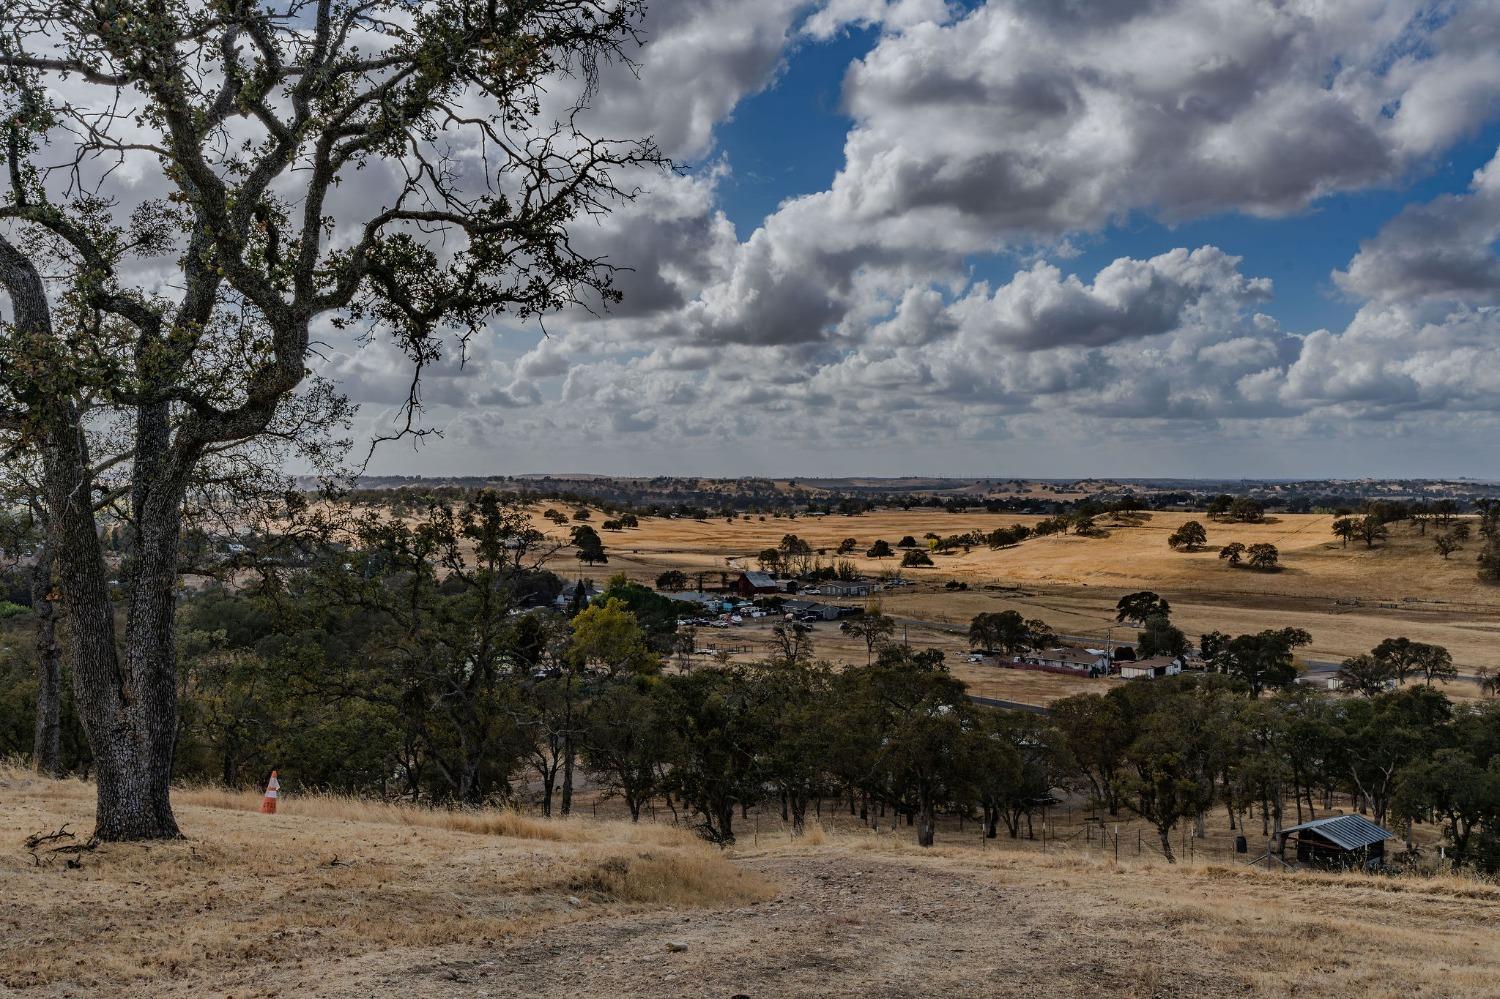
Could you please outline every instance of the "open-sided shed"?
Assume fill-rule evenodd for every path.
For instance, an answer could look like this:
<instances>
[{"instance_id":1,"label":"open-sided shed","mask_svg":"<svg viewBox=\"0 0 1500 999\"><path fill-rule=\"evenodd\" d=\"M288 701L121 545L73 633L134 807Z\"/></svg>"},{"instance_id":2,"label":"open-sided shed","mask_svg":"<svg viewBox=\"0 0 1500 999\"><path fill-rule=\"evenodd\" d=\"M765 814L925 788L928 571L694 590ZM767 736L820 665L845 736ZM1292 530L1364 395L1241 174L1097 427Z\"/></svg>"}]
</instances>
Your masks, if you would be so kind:
<instances>
[{"instance_id":1,"label":"open-sided shed","mask_svg":"<svg viewBox=\"0 0 1500 999\"><path fill-rule=\"evenodd\" d=\"M1314 820L1281 830L1278 836L1278 853L1284 857L1288 839L1295 841L1297 862L1311 866L1344 868L1376 866L1384 860L1384 841L1394 836L1391 832L1357 814L1350 814Z\"/></svg>"}]
</instances>

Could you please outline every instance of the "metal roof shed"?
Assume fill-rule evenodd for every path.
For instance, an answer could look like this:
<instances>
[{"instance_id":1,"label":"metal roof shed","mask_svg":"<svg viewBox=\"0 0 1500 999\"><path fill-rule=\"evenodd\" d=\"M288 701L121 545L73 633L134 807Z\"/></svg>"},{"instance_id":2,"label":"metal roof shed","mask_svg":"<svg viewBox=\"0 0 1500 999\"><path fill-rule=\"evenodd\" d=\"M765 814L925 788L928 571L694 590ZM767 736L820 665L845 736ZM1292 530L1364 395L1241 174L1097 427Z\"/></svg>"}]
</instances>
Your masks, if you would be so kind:
<instances>
[{"instance_id":1,"label":"metal roof shed","mask_svg":"<svg viewBox=\"0 0 1500 999\"><path fill-rule=\"evenodd\" d=\"M1295 838L1297 862L1314 866L1348 867L1352 866L1369 867L1383 862L1385 840L1394 837L1391 832L1357 814L1350 814L1314 820L1281 830L1278 835L1278 852L1283 855L1288 838Z\"/></svg>"}]
</instances>

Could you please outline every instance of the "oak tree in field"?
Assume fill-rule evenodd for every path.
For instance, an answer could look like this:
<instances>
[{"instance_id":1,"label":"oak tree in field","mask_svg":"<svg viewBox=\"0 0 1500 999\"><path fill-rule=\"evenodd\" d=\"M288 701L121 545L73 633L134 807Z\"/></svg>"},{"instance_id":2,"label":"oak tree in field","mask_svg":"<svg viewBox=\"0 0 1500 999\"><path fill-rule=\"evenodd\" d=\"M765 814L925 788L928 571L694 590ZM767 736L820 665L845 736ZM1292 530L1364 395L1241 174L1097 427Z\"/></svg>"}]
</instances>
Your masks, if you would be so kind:
<instances>
[{"instance_id":1,"label":"oak tree in field","mask_svg":"<svg viewBox=\"0 0 1500 999\"><path fill-rule=\"evenodd\" d=\"M814 561L814 552L810 544L795 534L785 534L777 547L783 571L790 575L801 576L810 571Z\"/></svg>"},{"instance_id":2,"label":"oak tree in field","mask_svg":"<svg viewBox=\"0 0 1500 999\"><path fill-rule=\"evenodd\" d=\"M1465 718L1457 728L1461 740L1458 746L1439 749L1428 759L1418 759L1405 766L1398 775L1391 806L1393 812L1409 820L1433 815L1443 823L1445 846L1452 869L1458 872L1471 858L1476 844L1488 839L1493 850L1494 828L1500 821L1500 769L1489 763L1493 736L1474 718Z\"/></svg>"},{"instance_id":3,"label":"oak tree in field","mask_svg":"<svg viewBox=\"0 0 1500 999\"><path fill-rule=\"evenodd\" d=\"M1053 701L1051 719L1063 738L1065 768L1084 782L1091 798L1111 815L1118 815L1123 796L1126 774L1125 751L1134 734L1117 697L1080 694Z\"/></svg>"},{"instance_id":4,"label":"oak tree in field","mask_svg":"<svg viewBox=\"0 0 1500 999\"><path fill-rule=\"evenodd\" d=\"M1362 654L1344 660L1336 675L1342 688L1369 697L1373 697L1383 692L1394 685L1397 679L1395 671L1389 662L1383 661L1370 654Z\"/></svg>"},{"instance_id":5,"label":"oak tree in field","mask_svg":"<svg viewBox=\"0 0 1500 999\"><path fill-rule=\"evenodd\" d=\"M576 552L576 559L588 565L605 564L609 561L601 538L591 526L579 524L572 529L571 540Z\"/></svg>"},{"instance_id":6,"label":"oak tree in field","mask_svg":"<svg viewBox=\"0 0 1500 999\"><path fill-rule=\"evenodd\" d=\"M1204 641L1203 649L1210 669L1238 678L1247 686L1251 697L1257 699L1264 690L1289 687L1295 680L1299 672L1294 657L1294 649L1311 643L1312 639L1307 631L1297 628L1282 628L1213 641L1213 653L1208 653L1210 642Z\"/></svg>"},{"instance_id":7,"label":"oak tree in field","mask_svg":"<svg viewBox=\"0 0 1500 999\"><path fill-rule=\"evenodd\" d=\"M1350 517L1335 518L1331 525L1332 533L1341 540L1341 547L1347 548L1348 542L1359 535L1359 526L1356 520Z\"/></svg>"},{"instance_id":8,"label":"oak tree in field","mask_svg":"<svg viewBox=\"0 0 1500 999\"><path fill-rule=\"evenodd\" d=\"M1025 619L1017 610L1006 611L981 613L971 620L968 636L969 644L972 648L989 649L1008 656L1045 646L1053 637L1052 628L1039 619Z\"/></svg>"},{"instance_id":9,"label":"oak tree in field","mask_svg":"<svg viewBox=\"0 0 1500 999\"><path fill-rule=\"evenodd\" d=\"M1116 621L1122 623L1144 624L1149 618L1157 616L1170 617L1170 603L1152 591L1139 591L1121 597L1116 606Z\"/></svg>"},{"instance_id":10,"label":"oak tree in field","mask_svg":"<svg viewBox=\"0 0 1500 999\"><path fill-rule=\"evenodd\" d=\"M880 559L893 557L894 553L890 544L884 540L876 540L866 552L866 557Z\"/></svg>"},{"instance_id":11,"label":"oak tree in field","mask_svg":"<svg viewBox=\"0 0 1500 999\"><path fill-rule=\"evenodd\" d=\"M1414 661L1416 672L1423 676L1425 685L1430 686L1435 681L1446 683L1457 677L1457 669L1448 650L1444 647L1428 643L1417 643Z\"/></svg>"},{"instance_id":12,"label":"oak tree in field","mask_svg":"<svg viewBox=\"0 0 1500 999\"><path fill-rule=\"evenodd\" d=\"M840 631L863 642L867 648L867 664L873 662L875 651L889 642L895 630L895 620L878 610L872 610L860 615L846 619L840 626Z\"/></svg>"},{"instance_id":13,"label":"oak tree in field","mask_svg":"<svg viewBox=\"0 0 1500 999\"><path fill-rule=\"evenodd\" d=\"M1430 673L1429 681L1443 671L1441 661L1448 654L1442 647L1414 641L1404 636L1383 639L1372 651L1371 655L1390 669L1398 682L1404 683L1409 677Z\"/></svg>"},{"instance_id":14,"label":"oak tree in field","mask_svg":"<svg viewBox=\"0 0 1500 999\"><path fill-rule=\"evenodd\" d=\"M1240 564L1247 550L1245 544L1238 542L1232 542L1220 548L1219 558L1226 561L1229 566L1236 567Z\"/></svg>"},{"instance_id":15,"label":"oak tree in field","mask_svg":"<svg viewBox=\"0 0 1500 999\"><path fill-rule=\"evenodd\" d=\"M1262 504L1257 500L1247 497L1239 497L1234 500L1228 513L1228 518L1234 521L1244 523L1258 523L1264 520L1264 509Z\"/></svg>"},{"instance_id":16,"label":"oak tree in field","mask_svg":"<svg viewBox=\"0 0 1500 999\"><path fill-rule=\"evenodd\" d=\"M1264 571L1277 569L1279 562L1279 551L1273 544L1262 542L1251 545L1246 551L1246 562L1252 568Z\"/></svg>"},{"instance_id":17,"label":"oak tree in field","mask_svg":"<svg viewBox=\"0 0 1500 999\"><path fill-rule=\"evenodd\" d=\"M904 568L911 567L930 567L934 564L932 559L927 552L917 549L910 549L904 552L900 565Z\"/></svg>"},{"instance_id":18,"label":"oak tree in field","mask_svg":"<svg viewBox=\"0 0 1500 999\"><path fill-rule=\"evenodd\" d=\"M1388 535L1388 529L1382 519L1377 514L1368 514L1355 521L1357 537L1365 543L1368 548L1373 548L1376 541L1384 540Z\"/></svg>"},{"instance_id":19,"label":"oak tree in field","mask_svg":"<svg viewBox=\"0 0 1500 999\"><path fill-rule=\"evenodd\" d=\"M650 143L603 140L587 133L575 113L592 98L599 65L635 43L640 0L363 0L114 1L105 4L10 0L0 8L0 119L5 167L0 206L0 285L9 301L0 328L0 432L39 457L45 503L56 534L57 578L68 625L76 701L94 750L98 837L111 840L178 836L168 795L178 714L174 624L184 509L206 463L257 470L274 443L297 438L305 451L321 445L305 428L338 425L341 403L309 375L316 329L340 329L392 343L409 358L405 433L420 402L421 373L440 356L447 336L462 344L501 314L521 323L575 302L613 303L610 265L575 249L570 237L575 219L608 209L621 195L617 172L660 161ZM117 502L132 528L123 584L127 604L119 643L96 517L100 502ZM159 196L147 186L119 198L109 178L124 163L161 178ZM384 192L364 199L337 199L341 186L377 174L389 182Z\"/></svg>"},{"instance_id":20,"label":"oak tree in field","mask_svg":"<svg viewBox=\"0 0 1500 999\"><path fill-rule=\"evenodd\" d=\"M688 580L687 575L680 570L672 569L659 574L656 580L656 589L672 592L680 592L686 588Z\"/></svg>"},{"instance_id":21,"label":"oak tree in field","mask_svg":"<svg viewBox=\"0 0 1500 999\"><path fill-rule=\"evenodd\" d=\"M1463 546L1455 535L1448 533L1435 535L1434 542L1435 549L1445 561L1452 553L1461 550Z\"/></svg>"},{"instance_id":22,"label":"oak tree in field","mask_svg":"<svg viewBox=\"0 0 1500 999\"><path fill-rule=\"evenodd\" d=\"M1170 863L1176 863L1170 834L1181 822L1194 819L1208 810L1217 798L1216 778L1225 765L1226 750L1222 700L1193 696L1191 687L1164 683L1134 685L1144 703L1135 706L1140 713L1137 733L1122 755L1129 774L1123 783L1125 805L1155 827L1162 855Z\"/></svg>"},{"instance_id":23,"label":"oak tree in field","mask_svg":"<svg viewBox=\"0 0 1500 999\"><path fill-rule=\"evenodd\" d=\"M1199 521L1187 521L1174 531L1168 538L1168 545L1175 549L1190 551L1195 551L1202 547L1206 546L1208 540L1206 530Z\"/></svg>"}]
</instances>

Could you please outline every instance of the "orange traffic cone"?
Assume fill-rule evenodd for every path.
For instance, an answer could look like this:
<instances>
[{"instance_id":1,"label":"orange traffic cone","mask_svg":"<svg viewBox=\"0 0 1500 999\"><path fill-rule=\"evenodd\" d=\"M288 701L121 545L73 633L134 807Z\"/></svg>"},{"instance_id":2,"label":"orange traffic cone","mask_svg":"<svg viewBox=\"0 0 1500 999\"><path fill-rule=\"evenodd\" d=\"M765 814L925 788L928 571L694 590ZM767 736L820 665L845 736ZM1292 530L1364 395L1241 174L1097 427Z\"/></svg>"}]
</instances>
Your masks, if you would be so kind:
<instances>
[{"instance_id":1,"label":"orange traffic cone","mask_svg":"<svg viewBox=\"0 0 1500 999\"><path fill-rule=\"evenodd\" d=\"M277 802L279 794L279 783L277 772L273 770L266 788L260 810L264 814L275 814L277 809Z\"/></svg>"}]
</instances>

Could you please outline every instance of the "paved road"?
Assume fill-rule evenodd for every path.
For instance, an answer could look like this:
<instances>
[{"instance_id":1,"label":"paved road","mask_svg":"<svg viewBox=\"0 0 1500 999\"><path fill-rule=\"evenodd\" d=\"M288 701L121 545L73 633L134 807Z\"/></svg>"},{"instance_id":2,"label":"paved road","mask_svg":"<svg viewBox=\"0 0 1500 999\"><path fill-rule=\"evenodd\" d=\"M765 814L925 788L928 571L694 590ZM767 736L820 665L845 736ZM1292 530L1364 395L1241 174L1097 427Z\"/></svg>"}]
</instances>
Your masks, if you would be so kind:
<instances>
[{"instance_id":1,"label":"paved road","mask_svg":"<svg viewBox=\"0 0 1500 999\"><path fill-rule=\"evenodd\" d=\"M1325 681L1332 678L1341 668L1341 662L1320 660L1303 660L1308 669L1299 677L1299 682L1322 685ZM1464 682L1479 683L1481 678L1476 675L1459 673L1453 679Z\"/></svg>"}]
</instances>

